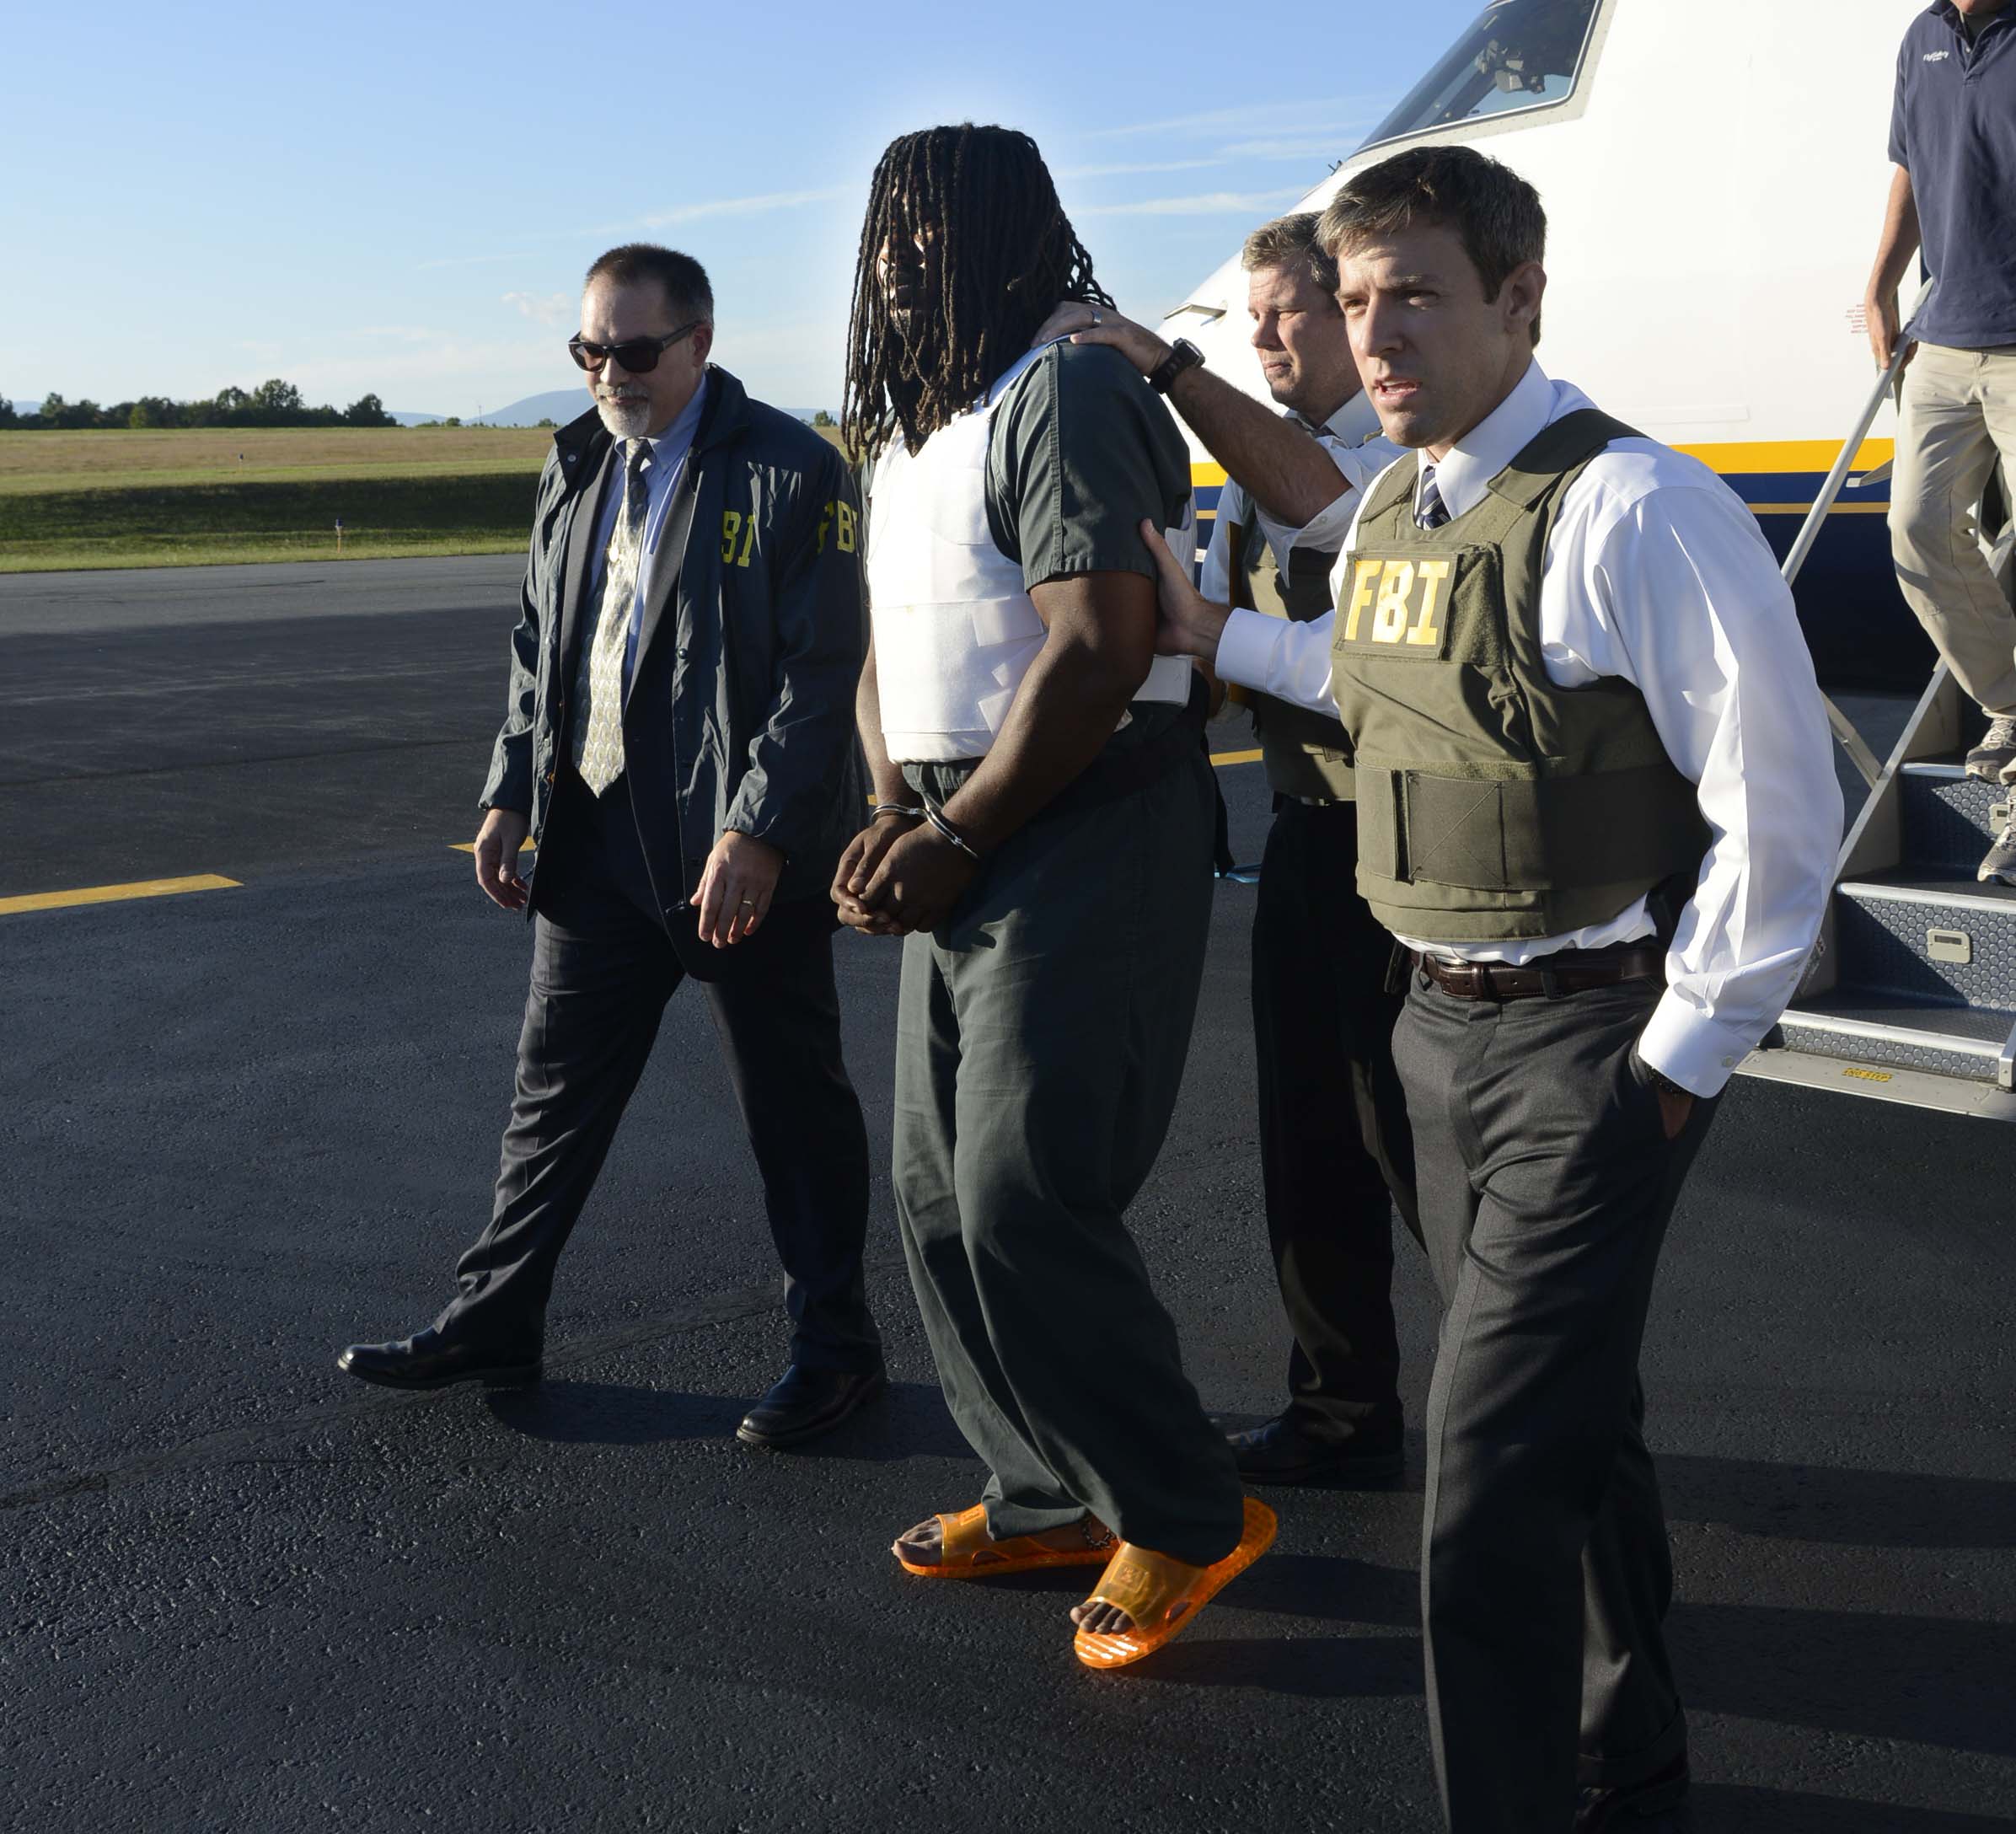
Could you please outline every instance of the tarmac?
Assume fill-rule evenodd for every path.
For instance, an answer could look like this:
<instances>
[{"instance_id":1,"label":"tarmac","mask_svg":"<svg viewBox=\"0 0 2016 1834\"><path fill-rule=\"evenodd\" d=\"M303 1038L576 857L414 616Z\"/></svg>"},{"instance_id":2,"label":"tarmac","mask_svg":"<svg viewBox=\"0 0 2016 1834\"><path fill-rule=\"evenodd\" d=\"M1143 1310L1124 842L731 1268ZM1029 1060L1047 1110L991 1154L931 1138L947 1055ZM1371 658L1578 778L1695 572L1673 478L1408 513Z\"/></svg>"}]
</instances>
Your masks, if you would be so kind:
<instances>
[{"instance_id":1,"label":"tarmac","mask_svg":"<svg viewBox=\"0 0 2016 1834\"><path fill-rule=\"evenodd\" d=\"M732 1429L782 1365L780 1287L753 1173L701 1004L682 995L560 1276L541 1388L403 1397L343 1378L335 1350L425 1323L486 1214L530 949L527 928L480 898L464 845L502 701L517 563L474 560L0 577L0 1234L10 1269L0 1385L0 1829L855 1830L1434 1830L1416 1606L1421 1440L1391 1488L1276 1491L1278 1547L1157 1658L1107 1676L1074 1662L1066 1616L1086 1574L926 1586L901 1574L887 1545L903 1526L973 1500L982 1475L946 1417L904 1279L887 1190L895 946L838 939L850 1063L876 1143L871 1280L895 1384L889 1399L802 1454L749 1452ZM1977 1834L2016 1826L2016 1440L2006 1145L1981 1123L1744 1081L1727 1097L1670 1234L1643 1365L1678 1571L1670 1635L1691 1722L1697 1834ZM1260 1204L1246 974L1251 888L1227 882L1172 1136L1131 1217L1207 1405L1232 1428L1277 1408L1286 1357ZM1402 1236L1397 1272L1409 1421L1420 1421L1435 1317L1426 1269ZM1268 808L1257 765L1223 766L1237 854L1257 859ZM209 878L216 889L70 904L79 891Z\"/></svg>"}]
</instances>

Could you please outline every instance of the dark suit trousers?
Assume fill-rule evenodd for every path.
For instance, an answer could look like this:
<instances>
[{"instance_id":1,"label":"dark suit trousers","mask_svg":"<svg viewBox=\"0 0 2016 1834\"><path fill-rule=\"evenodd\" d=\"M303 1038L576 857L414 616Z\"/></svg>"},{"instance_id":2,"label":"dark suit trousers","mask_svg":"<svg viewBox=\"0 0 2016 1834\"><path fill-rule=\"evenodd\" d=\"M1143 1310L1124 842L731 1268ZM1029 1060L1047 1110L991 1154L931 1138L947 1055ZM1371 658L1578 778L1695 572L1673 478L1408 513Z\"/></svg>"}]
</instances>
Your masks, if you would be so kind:
<instances>
[{"instance_id":1,"label":"dark suit trousers","mask_svg":"<svg viewBox=\"0 0 2016 1834\"><path fill-rule=\"evenodd\" d=\"M1651 980L1501 1003L1457 999L1416 979L1395 1038L1417 1141L1420 1212L1434 1272L1446 1306L1429 1400L1422 1573L1430 1735L1445 1809L1456 1834L1563 1834L1572 1821L1577 1783L1625 1784L1658 1771L1685 1750L1685 1725L1662 1635L1673 1579L1659 1491L1643 1435L1638 1355L1664 1232L1715 1104L1699 1101L1677 1141L1666 1141L1658 1099L1630 1058L1662 989Z\"/></svg>"},{"instance_id":2,"label":"dark suit trousers","mask_svg":"<svg viewBox=\"0 0 2016 1834\"><path fill-rule=\"evenodd\" d=\"M565 767L534 876L535 952L491 1222L458 1266L458 1294L437 1322L445 1334L508 1343L539 1340L556 1263L595 1182L622 1114L649 1057L667 1000L688 975L702 982L764 1186L769 1222L785 1277L792 1360L812 1368L865 1370L880 1366L880 1342L866 1304L861 1263L868 1204L868 1153L862 1113L844 1069L832 958L833 908L824 898L777 904L755 935L723 952L700 944L690 909L662 920L647 876L624 779L598 799Z\"/></svg>"},{"instance_id":3,"label":"dark suit trousers","mask_svg":"<svg viewBox=\"0 0 2016 1834\"><path fill-rule=\"evenodd\" d=\"M1215 795L1201 750L1162 778L1123 798L1031 822L995 852L943 927L905 939L898 1012L893 1149L896 1210L920 1312L954 1420L990 1472L981 1498L996 1538L1055 1529L1092 1513L1125 1539L1188 1563L1208 1564L1228 1553L1241 1537L1241 1493L1231 1451L1182 1370L1176 1333L1124 1219L1166 1135L1181 1083L1203 973L1212 903L1209 862ZM958 780L912 765L912 783L942 797Z\"/></svg>"},{"instance_id":4,"label":"dark suit trousers","mask_svg":"<svg viewBox=\"0 0 2016 1834\"><path fill-rule=\"evenodd\" d=\"M1314 807L1281 797L1263 855L1252 939L1252 999L1258 1074L1259 1134L1269 1235L1283 1303L1292 1333L1286 1419L1306 1436L1333 1445L1354 1438L1399 1441L1398 1347L1391 1297L1393 1206L1418 1237L1413 1140L1391 1043L1402 996L1386 990L1393 943L1355 888L1356 809L1350 802Z\"/></svg>"}]
</instances>

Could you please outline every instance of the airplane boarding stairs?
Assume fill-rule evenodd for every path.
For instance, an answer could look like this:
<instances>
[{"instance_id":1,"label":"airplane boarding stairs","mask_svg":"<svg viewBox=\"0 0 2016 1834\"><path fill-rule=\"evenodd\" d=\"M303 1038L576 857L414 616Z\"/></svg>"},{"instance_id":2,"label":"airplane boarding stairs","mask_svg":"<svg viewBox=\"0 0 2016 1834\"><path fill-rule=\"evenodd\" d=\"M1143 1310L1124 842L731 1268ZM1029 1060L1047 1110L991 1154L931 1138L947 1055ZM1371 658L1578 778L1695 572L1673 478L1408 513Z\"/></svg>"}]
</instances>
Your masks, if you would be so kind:
<instances>
[{"instance_id":1,"label":"airplane boarding stairs","mask_svg":"<svg viewBox=\"0 0 2016 1834\"><path fill-rule=\"evenodd\" d=\"M1849 826L1815 964L1781 1023L1743 1065L1744 1074L1985 1118L2016 1120L2016 888L1976 882L1976 868L2003 822L2016 787L1966 777L1960 758L1979 721L1941 666Z\"/></svg>"}]
</instances>

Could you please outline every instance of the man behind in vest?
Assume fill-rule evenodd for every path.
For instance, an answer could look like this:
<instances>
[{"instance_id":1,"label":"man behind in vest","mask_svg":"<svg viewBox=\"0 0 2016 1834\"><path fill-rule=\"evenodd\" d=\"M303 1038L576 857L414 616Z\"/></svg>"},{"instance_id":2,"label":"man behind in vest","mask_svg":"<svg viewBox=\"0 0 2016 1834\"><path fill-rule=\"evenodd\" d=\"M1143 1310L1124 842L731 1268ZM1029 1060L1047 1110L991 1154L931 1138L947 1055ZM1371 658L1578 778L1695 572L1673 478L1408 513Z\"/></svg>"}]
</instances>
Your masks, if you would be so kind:
<instances>
[{"instance_id":1,"label":"man behind in vest","mask_svg":"<svg viewBox=\"0 0 2016 1834\"><path fill-rule=\"evenodd\" d=\"M1638 1359L1663 1231L1725 1081L1789 999L1819 930L1842 810L1821 703L1788 593L1748 510L1704 467L1611 421L1536 363L1546 223L1531 186L1469 147L1409 150L1349 179L1322 218L1359 367L1388 437L1415 451L1369 491L1338 565L1332 617L1295 625L1204 601L1179 567L1163 567L1164 648L1213 657L1222 677L1342 717L1356 764L1361 890L1414 963L1395 1045L1416 1142L1420 1219L1445 1311L1429 1402L1423 1579L1430 1735L1448 1821L1461 1834L1552 1834L1631 1825L1678 1805L1687 1783L1685 1724L1662 1638L1672 1578L1659 1491L1643 1435ZM1284 463L1306 463L1291 429L1282 427Z\"/></svg>"},{"instance_id":2,"label":"man behind in vest","mask_svg":"<svg viewBox=\"0 0 2016 1834\"><path fill-rule=\"evenodd\" d=\"M1354 887L1357 822L1345 737L1334 716L1249 693L1274 806L1252 919L1252 979L1262 1163L1271 1249L1291 1337L1286 1408L1277 1418L1232 1437L1240 1472L1252 1482L1367 1481L1397 1474L1402 1463L1397 1340L1391 1296L1393 1204L1416 1235L1412 1140L1391 1047L1400 996L1387 988L1391 941ZM1198 586L1204 597L1304 622L1331 609L1328 576L1365 488L1398 455L1364 392L1336 294L1337 266L1317 241L1318 215L1304 212L1261 226L1243 245L1253 345L1281 417L1312 437L1295 469L1273 464L1276 418L1245 391L1204 368L1201 351L1113 314L1073 304L1054 315L1045 332L1118 348L1166 398L1228 474Z\"/></svg>"},{"instance_id":3,"label":"man behind in vest","mask_svg":"<svg viewBox=\"0 0 2016 1834\"><path fill-rule=\"evenodd\" d=\"M1137 526L1188 548L1188 455L1167 411L1119 356L1062 343L1032 351L1031 335L1059 298L1107 305L1033 142L1004 127L933 127L893 142L877 166L864 228L850 335L845 439L875 463L867 514L872 639L858 714L877 800L872 820L840 861L833 894L849 925L904 939L898 1027L893 1185L910 1273L950 1409L990 1472L979 1503L907 1531L893 1551L913 1574L973 1578L1080 1563L1107 1569L1072 1619L1080 1661L1115 1667L1158 1648L1272 1540L1272 1512L1241 1495L1231 1455L1182 1370L1176 1336L1123 1219L1164 1140L1178 1090L1202 977L1212 899L1214 785L1201 745L1205 684L1183 660L1155 657L1155 584Z\"/></svg>"}]
</instances>

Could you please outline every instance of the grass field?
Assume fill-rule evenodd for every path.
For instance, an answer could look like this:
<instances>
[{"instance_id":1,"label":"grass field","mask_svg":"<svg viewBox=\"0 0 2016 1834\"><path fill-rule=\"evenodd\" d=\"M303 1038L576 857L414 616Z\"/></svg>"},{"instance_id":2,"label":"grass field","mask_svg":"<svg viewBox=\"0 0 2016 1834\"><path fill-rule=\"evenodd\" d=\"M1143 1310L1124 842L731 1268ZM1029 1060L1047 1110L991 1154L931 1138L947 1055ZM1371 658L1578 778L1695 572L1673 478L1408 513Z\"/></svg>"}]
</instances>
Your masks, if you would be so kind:
<instances>
[{"instance_id":1,"label":"grass field","mask_svg":"<svg viewBox=\"0 0 2016 1834\"><path fill-rule=\"evenodd\" d=\"M0 432L0 572L338 558L335 522L344 521L343 558L516 551L526 542L536 477L552 437L550 429L290 429L36 432Z\"/></svg>"}]
</instances>

